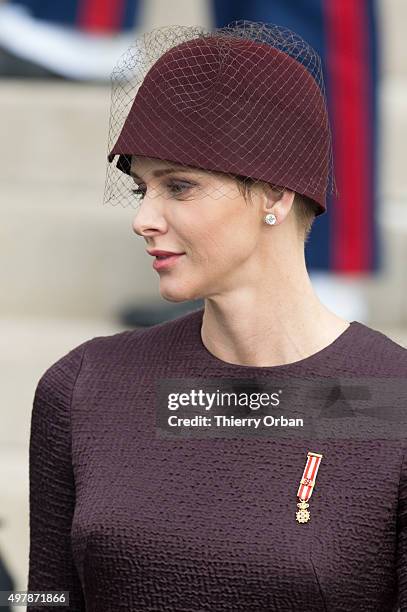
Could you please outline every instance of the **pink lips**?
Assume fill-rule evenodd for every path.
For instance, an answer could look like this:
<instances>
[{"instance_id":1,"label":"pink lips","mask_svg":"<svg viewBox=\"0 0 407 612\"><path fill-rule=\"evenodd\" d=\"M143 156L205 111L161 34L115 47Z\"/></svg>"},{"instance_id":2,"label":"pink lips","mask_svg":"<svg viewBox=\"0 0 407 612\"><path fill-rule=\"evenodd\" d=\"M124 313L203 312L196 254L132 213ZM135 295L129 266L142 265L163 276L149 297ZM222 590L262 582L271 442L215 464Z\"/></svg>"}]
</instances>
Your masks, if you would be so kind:
<instances>
[{"instance_id":1,"label":"pink lips","mask_svg":"<svg viewBox=\"0 0 407 612\"><path fill-rule=\"evenodd\" d=\"M169 268L175 264L184 254L180 254L176 255L171 255L162 259L160 259L156 258L153 263L153 268L156 270L160 270Z\"/></svg>"}]
</instances>

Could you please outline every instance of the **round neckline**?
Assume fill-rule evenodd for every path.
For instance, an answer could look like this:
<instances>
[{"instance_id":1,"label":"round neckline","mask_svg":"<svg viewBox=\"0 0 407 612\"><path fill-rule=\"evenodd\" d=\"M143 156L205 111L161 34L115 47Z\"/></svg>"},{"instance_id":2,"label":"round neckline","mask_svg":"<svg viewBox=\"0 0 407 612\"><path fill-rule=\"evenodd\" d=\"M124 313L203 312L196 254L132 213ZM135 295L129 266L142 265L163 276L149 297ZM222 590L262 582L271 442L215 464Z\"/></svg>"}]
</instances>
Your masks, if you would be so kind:
<instances>
[{"instance_id":1,"label":"round neckline","mask_svg":"<svg viewBox=\"0 0 407 612\"><path fill-rule=\"evenodd\" d=\"M345 345L355 329L360 323L355 320L351 321L348 327L328 345L316 352L306 357L296 361L284 364L280 364L269 366L255 366L231 363L221 359L209 351L209 349L204 345L201 334L204 309L200 309L198 319L198 335L199 351L206 362L210 362L215 366L229 369L242 370L254 372L275 372L285 370L295 369L303 366L307 366L317 362L329 354Z\"/></svg>"}]
</instances>

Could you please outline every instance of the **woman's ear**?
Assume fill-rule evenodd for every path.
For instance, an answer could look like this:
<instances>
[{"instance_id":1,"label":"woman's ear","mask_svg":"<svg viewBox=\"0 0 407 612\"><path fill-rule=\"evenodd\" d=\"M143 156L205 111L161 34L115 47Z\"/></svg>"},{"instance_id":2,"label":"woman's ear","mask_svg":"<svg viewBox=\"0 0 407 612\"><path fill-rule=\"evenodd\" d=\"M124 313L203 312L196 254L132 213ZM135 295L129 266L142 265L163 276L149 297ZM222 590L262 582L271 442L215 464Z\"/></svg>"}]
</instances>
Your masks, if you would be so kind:
<instances>
[{"instance_id":1,"label":"woman's ear","mask_svg":"<svg viewBox=\"0 0 407 612\"><path fill-rule=\"evenodd\" d=\"M284 187L266 184L264 203L263 206L263 214L265 215L271 212L276 215L280 222L288 215L294 202L295 192Z\"/></svg>"}]
</instances>

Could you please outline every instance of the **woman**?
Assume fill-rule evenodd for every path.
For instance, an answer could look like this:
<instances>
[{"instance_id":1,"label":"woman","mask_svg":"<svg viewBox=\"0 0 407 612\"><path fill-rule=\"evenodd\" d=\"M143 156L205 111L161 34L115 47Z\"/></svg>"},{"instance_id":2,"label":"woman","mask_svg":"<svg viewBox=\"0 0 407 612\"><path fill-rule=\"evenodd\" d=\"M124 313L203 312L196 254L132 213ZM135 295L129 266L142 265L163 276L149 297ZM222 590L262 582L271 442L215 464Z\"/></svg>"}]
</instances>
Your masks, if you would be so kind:
<instances>
[{"instance_id":1,"label":"woman","mask_svg":"<svg viewBox=\"0 0 407 612\"><path fill-rule=\"evenodd\" d=\"M334 191L330 134L320 64L314 51L294 33L268 24L237 22L209 34L191 28L161 28L136 44L116 71L106 201L137 204L133 229L144 241L159 279L161 296L175 302L205 298L205 307L158 326L89 339L53 364L39 380L33 407L30 446L30 551L29 590L69 590L71 610L181 611L396 610L407 610L407 469L404 434L399 424L394 438L384 434L386 423L370 423L366 430L357 410L340 379L373 384L378 379L406 382L407 351L381 333L357 321L347 322L324 307L314 292L304 263L304 245L315 217L325 212L327 191ZM238 391L239 405L214 405L222 391ZM290 431L283 431L284 417L301 414ZM383 412L382 385L373 398ZM148 71L140 78L136 70L148 60ZM337 436L351 422L350 437ZM259 407L260 394L273 401ZM240 404L245 392L252 404Z\"/></svg>"}]
</instances>

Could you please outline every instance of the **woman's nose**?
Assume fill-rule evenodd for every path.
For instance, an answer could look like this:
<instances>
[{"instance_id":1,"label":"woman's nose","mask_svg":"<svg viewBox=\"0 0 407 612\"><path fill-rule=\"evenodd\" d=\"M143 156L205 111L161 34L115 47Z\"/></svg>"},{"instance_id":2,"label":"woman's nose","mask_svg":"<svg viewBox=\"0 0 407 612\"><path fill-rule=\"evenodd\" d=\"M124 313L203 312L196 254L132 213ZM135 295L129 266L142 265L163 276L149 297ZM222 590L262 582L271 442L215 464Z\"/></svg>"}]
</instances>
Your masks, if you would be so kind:
<instances>
[{"instance_id":1,"label":"woman's nose","mask_svg":"<svg viewBox=\"0 0 407 612\"><path fill-rule=\"evenodd\" d=\"M132 222L132 228L135 233L140 236L145 236L150 235L153 233L165 231L166 226L166 222L162 214L157 210L154 211L150 209L147 213L145 207L143 211L140 207Z\"/></svg>"}]
</instances>

